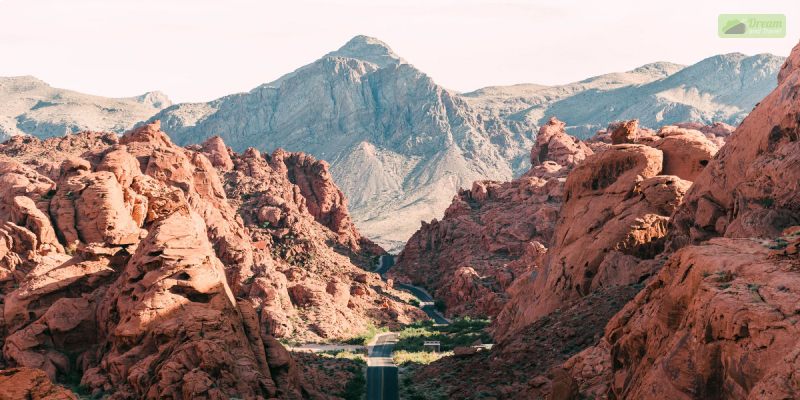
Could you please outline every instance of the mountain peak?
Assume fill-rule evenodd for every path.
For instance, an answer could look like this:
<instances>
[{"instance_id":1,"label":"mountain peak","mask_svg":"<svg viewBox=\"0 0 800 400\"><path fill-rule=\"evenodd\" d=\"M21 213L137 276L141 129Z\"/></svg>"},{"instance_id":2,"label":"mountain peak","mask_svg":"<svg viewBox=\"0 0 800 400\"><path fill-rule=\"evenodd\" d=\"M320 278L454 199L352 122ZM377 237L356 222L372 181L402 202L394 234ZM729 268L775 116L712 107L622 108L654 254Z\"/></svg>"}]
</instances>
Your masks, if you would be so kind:
<instances>
[{"instance_id":1,"label":"mountain peak","mask_svg":"<svg viewBox=\"0 0 800 400\"><path fill-rule=\"evenodd\" d=\"M375 64L381 67L393 64L404 63L404 60L394 53L387 44L376 38L363 35L357 35L351 39L336 51L327 54L328 57L344 57L357 59Z\"/></svg>"},{"instance_id":2,"label":"mountain peak","mask_svg":"<svg viewBox=\"0 0 800 400\"><path fill-rule=\"evenodd\" d=\"M158 109L162 109L170 106L172 103L168 96L164 93L160 91L150 91L138 96L134 97L135 100L143 104L148 105L154 108Z\"/></svg>"}]
</instances>

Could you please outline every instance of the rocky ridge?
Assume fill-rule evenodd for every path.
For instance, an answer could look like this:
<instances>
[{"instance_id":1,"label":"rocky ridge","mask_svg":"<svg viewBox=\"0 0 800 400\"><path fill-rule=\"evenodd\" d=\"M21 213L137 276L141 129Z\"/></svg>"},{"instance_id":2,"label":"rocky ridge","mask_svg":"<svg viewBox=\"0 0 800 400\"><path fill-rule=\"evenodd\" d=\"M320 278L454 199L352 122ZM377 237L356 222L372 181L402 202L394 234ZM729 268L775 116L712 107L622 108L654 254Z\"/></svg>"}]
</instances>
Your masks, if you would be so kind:
<instances>
[{"instance_id":1,"label":"rocky ridge","mask_svg":"<svg viewBox=\"0 0 800 400\"><path fill-rule=\"evenodd\" d=\"M472 190L461 190L446 211L443 218L426 223L412 236L398 257L397 264L389 273L392 278L428 288L435 297L443 300L449 315L466 315L476 317L496 316L508 299L506 291L515 279L530 273L537 261L546 251L545 244L550 242L563 198L565 178L571 169L592 153L588 146L565 133L563 122L553 119L539 130L536 143L530 154L531 170L523 176L510 182L480 181L473 183Z\"/></svg>"}]
</instances>

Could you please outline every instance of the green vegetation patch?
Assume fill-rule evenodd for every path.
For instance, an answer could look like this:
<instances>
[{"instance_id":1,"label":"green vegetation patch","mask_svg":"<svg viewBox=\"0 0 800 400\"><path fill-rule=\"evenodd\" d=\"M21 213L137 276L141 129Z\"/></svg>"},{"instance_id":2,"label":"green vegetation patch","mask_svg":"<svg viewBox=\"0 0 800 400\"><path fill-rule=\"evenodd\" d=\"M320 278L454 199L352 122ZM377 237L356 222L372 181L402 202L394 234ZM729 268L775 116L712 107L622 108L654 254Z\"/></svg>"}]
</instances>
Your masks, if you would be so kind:
<instances>
[{"instance_id":1,"label":"green vegetation patch","mask_svg":"<svg viewBox=\"0 0 800 400\"><path fill-rule=\"evenodd\" d=\"M342 341L347 344L354 345L362 345L367 346L374 338L378 334L384 332L388 332L388 328L384 327L379 328L373 325L374 324L369 324L366 330L360 334L354 337Z\"/></svg>"},{"instance_id":2,"label":"green vegetation patch","mask_svg":"<svg viewBox=\"0 0 800 400\"><path fill-rule=\"evenodd\" d=\"M399 332L399 340L395 347L395 351L418 352L424 351L424 341L441 341L440 351L445 352L450 351L457 347L466 347L476 344L492 343L492 339L486 330L490 322L488 319L473 319L466 317L453 320L450 325L437 326L430 320L415 323L407 326Z\"/></svg>"}]
</instances>

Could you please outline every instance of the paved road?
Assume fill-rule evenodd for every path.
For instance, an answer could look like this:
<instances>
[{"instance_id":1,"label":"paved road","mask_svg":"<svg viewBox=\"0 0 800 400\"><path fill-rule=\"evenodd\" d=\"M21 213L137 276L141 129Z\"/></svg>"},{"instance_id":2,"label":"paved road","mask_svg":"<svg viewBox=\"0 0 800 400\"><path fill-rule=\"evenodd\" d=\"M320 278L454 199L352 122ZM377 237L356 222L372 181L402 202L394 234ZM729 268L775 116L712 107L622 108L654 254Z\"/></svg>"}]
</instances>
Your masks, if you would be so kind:
<instances>
[{"instance_id":1,"label":"paved road","mask_svg":"<svg viewBox=\"0 0 800 400\"><path fill-rule=\"evenodd\" d=\"M394 346L397 341L397 333L384 333L376 336L374 345L369 348L367 376L367 400L399 400L398 368L393 363L391 356ZM397 283L396 286L410 292L419 300L421 309L437 324L449 324L448 320L435 308L434 299L423 289L412 285ZM379 266L373 271L383 276L395 264L394 256L390 255L381 256Z\"/></svg>"},{"instance_id":2,"label":"paved road","mask_svg":"<svg viewBox=\"0 0 800 400\"><path fill-rule=\"evenodd\" d=\"M423 289L409 284L399 283L395 283L396 286L412 293L420 302L420 307L436 324L447 324L451 323L435 308L435 301L429 293ZM374 272L379 273L383 279L386 272L395 265L395 256L391 255L385 255L380 257L379 265Z\"/></svg>"},{"instance_id":3,"label":"paved road","mask_svg":"<svg viewBox=\"0 0 800 400\"><path fill-rule=\"evenodd\" d=\"M358 352L364 350L366 347L358 345L336 344L326 344L308 343L293 347L288 345L287 349L290 351L301 352L313 352L338 351L340 350L345 351Z\"/></svg>"},{"instance_id":4,"label":"paved road","mask_svg":"<svg viewBox=\"0 0 800 400\"><path fill-rule=\"evenodd\" d=\"M436 324L448 324L451 322L443 316L435 307L434 299L423 289L412 285L400 283L396 283L395 286L399 287L412 293L420 302L420 307Z\"/></svg>"},{"instance_id":5,"label":"paved road","mask_svg":"<svg viewBox=\"0 0 800 400\"><path fill-rule=\"evenodd\" d=\"M391 355L394 346L397 341L397 333L384 333L376 336L374 344L370 349L368 358L367 381L367 400L399 400L398 368L393 363Z\"/></svg>"}]
</instances>

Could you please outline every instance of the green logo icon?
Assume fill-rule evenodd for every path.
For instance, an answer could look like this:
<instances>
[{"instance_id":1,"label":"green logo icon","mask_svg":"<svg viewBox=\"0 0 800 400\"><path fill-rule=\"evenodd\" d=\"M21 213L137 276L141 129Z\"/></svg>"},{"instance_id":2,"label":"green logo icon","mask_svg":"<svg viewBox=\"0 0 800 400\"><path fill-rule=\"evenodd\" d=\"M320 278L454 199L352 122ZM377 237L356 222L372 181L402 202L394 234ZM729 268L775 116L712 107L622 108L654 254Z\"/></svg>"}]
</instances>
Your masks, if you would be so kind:
<instances>
[{"instance_id":1,"label":"green logo icon","mask_svg":"<svg viewBox=\"0 0 800 400\"><path fill-rule=\"evenodd\" d=\"M786 17L782 14L720 14L718 20L718 33L720 38L783 38L786 34Z\"/></svg>"}]
</instances>

